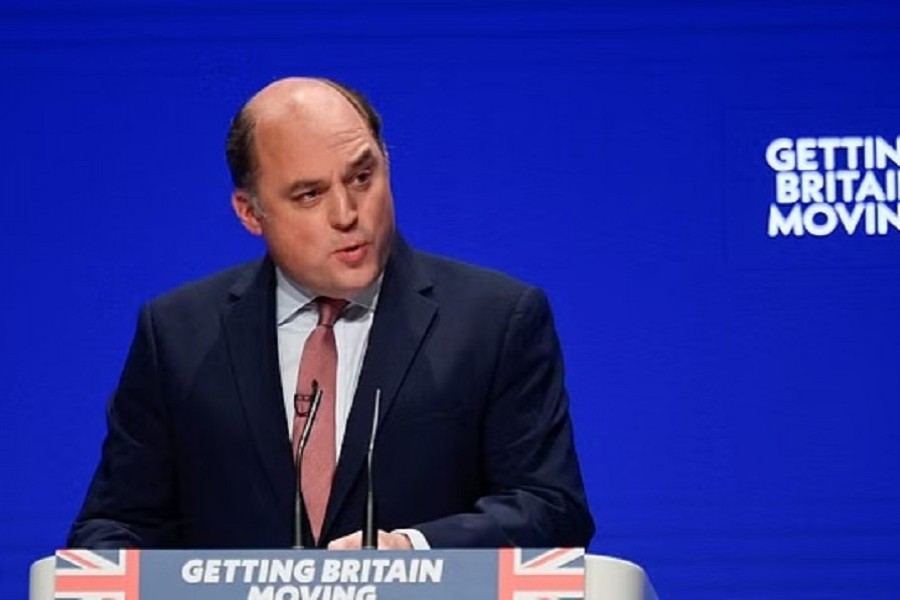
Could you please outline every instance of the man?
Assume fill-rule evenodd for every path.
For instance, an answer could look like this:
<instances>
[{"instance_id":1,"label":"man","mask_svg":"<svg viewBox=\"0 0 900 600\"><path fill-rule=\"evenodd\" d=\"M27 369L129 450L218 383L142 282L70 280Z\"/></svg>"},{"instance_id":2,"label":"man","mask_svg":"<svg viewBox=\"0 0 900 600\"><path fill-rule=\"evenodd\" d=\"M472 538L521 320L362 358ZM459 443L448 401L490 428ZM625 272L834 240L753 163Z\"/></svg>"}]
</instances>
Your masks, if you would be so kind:
<instances>
[{"instance_id":1,"label":"man","mask_svg":"<svg viewBox=\"0 0 900 600\"><path fill-rule=\"evenodd\" d=\"M226 150L235 186L232 205L244 228L266 241L267 257L188 285L152 301L142 309L134 342L108 412L109 429L99 466L68 541L71 547L280 547L292 545L294 499L298 488L294 454L309 411L306 402L321 389L323 401L305 452L319 457L311 467L303 457L304 543L322 548L359 548L366 486L364 463L377 392L382 397L373 468L378 509L379 547L586 546L594 533L572 440L561 356L547 301L540 291L502 275L414 251L396 234L387 157L376 112L360 95L328 80L289 78L269 85L248 102L233 122Z\"/></svg>"}]
</instances>

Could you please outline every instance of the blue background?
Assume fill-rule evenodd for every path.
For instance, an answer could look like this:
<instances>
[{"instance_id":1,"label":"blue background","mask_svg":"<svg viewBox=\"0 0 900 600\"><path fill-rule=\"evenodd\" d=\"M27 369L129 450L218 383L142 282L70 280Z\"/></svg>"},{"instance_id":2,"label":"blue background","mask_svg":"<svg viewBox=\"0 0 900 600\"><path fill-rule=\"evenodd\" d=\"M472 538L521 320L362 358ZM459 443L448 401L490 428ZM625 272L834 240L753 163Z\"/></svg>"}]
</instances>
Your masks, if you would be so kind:
<instances>
[{"instance_id":1,"label":"blue background","mask_svg":"<svg viewBox=\"0 0 900 600\"><path fill-rule=\"evenodd\" d=\"M897 74L900 4L893 2L798 2L791 6L748 2L495 2L160 2L135 4L97 1L4 2L0 8L0 191L2 429L0 433L0 598L25 597L28 563L61 545L94 468L103 432L103 407L117 380L141 302L178 284L261 253L261 244L242 230L231 212L223 143L229 118L252 93L275 78L291 74L323 75L347 82L368 94L385 118L399 223L408 239L421 248L507 271L548 290L564 345L577 439L598 531L590 550L629 558L647 568L661 596L672 598L891 598L900 587L900 514L897 297L900 231L881 237L839 234L819 239L768 239L765 224L775 185L763 153L774 137L900 134L900 79Z\"/></svg>"}]
</instances>

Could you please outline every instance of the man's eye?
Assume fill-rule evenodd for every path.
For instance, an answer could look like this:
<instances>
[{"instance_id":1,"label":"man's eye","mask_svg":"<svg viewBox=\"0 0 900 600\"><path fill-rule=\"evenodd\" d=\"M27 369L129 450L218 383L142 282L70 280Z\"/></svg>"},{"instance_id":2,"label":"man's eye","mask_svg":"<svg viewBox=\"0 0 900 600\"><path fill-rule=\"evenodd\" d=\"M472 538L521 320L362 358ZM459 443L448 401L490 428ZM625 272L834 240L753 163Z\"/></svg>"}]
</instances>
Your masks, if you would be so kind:
<instances>
[{"instance_id":1,"label":"man's eye","mask_svg":"<svg viewBox=\"0 0 900 600\"><path fill-rule=\"evenodd\" d=\"M372 171L368 170L360 172L356 174L354 178L354 182L359 185L364 185L370 182L372 175Z\"/></svg>"},{"instance_id":2,"label":"man's eye","mask_svg":"<svg viewBox=\"0 0 900 600\"><path fill-rule=\"evenodd\" d=\"M308 202L312 201L316 199L320 196L320 192L317 190L306 190L308 191L300 192L296 193L291 196L292 200L300 202Z\"/></svg>"}]
</instances>

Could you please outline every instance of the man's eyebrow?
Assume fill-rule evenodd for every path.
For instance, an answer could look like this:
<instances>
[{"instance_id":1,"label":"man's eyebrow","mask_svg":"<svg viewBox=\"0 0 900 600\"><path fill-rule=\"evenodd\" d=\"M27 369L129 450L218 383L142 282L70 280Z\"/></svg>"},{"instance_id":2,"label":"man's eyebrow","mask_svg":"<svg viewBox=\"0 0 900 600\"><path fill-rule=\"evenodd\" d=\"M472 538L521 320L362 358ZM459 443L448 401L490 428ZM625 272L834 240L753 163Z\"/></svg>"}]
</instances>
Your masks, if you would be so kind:
<instances>
[{"instance_id":1,"label":"man's eyebrow","mask_svg":"<svg viewBox=\"0 0 900 600\"><path fill-rule=\"evenodd\" d=\"M324 184L324 181L320 179L300 179L292 182L284 188L283 193L285 196L289 196L300 191L317 188Z\"/></svg>"},{"instance_id":2,"label":"man's eyebrow","mask_svg":"<svg viewBox=\"0 0 900 600\"><path fill-rule=\"evenodd\" d=\"M368 166L376 160L376 157L371 148L367 147L361 152L359 156L351 161L346 170L349 174L363 167Z\"/></svg>"},{"instance_id":3,"label":"man's eyebrow","mask_svg":"<svg viewBox=\"0 0 900 600\"><path fill-rule=\"evenodd\" d=\"M290 196L298 192L321 187L327 184L324 179L299 179L293 181L283 189L283 196ZM367 147L355 158L350 162L345 171L348 177L359 169L370 165L376 161L377 157L371 148Z\"/></svg>"}]
</instances>

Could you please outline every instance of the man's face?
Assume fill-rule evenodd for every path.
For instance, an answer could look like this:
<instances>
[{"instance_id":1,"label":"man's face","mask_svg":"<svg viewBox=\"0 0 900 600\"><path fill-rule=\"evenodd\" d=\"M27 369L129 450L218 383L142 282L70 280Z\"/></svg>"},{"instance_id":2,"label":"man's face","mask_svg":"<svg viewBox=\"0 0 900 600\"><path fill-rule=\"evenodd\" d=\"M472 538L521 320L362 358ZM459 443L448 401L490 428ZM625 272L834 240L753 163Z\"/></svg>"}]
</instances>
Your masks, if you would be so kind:
<instances>
[{"instance_id":1,"label":"man's face","mask_svg":"<svg viewBox=\"0 0 900 600\"><path fill-rule=\"evenodd\" d=\"M257 119L254 138L258 165L255 201L244 192L236 191L233 201L238 216L248 230L263 237L276 264L290 277L316 294L347 298L367 287L380 275L387 259L394 233L394 214L386 158L358 113L342 98L320 106L290 106L273 114L263 112Z\"/></svg>"}]
</instances>

